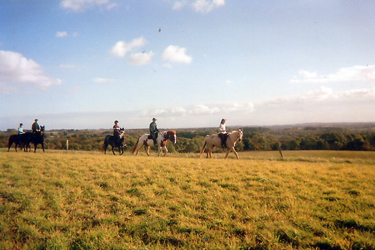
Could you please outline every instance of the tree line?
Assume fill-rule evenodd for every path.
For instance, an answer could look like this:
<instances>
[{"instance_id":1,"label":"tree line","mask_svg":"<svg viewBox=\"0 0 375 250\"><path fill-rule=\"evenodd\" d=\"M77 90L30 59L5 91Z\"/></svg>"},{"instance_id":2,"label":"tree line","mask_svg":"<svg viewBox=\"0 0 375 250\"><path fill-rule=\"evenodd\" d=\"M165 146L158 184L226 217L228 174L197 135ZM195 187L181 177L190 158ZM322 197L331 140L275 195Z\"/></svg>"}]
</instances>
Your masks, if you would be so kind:
<instances>
[{"instance_id":1,"label":"tree line","mask_svg":"<svg viewBox=\"0 0 375 250\"><path fill-rule=\"evenodd\" d=\"M236 151L275 150L316 150L345 150L368 151L375 151L375 124L364 124L355 126L346 124L339 126L289 126L261 127L245 127L242 141L236 144ZM87 130L64 129L60 130L47 130L45 134L45 149L64 150L67 146L67 140L69 143L69 150L100 151L103 145L105 136L112 135L112 130ZM198 128L194 129L177 129L177 144L168 143L167 145L169 152L187 153L198 153L202 147L205 135L216 133L217 128ZM128 152L134 146L140 135L148 132L147 129L131 129L126 131L125 140ZM7 147L8 138L12 134L17 134L16 130L8 129L9 130L0 132L0 147Z\"/></svg>"}]
</instances>

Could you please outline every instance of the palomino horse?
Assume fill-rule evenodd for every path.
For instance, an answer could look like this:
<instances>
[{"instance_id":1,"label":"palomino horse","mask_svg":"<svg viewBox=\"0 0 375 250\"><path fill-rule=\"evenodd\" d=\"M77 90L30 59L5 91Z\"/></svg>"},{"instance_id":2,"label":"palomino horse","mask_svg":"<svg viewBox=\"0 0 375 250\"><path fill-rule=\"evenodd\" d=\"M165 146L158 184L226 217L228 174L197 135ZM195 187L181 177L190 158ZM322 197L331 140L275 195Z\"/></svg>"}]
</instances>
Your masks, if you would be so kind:
<instances>
[{"instance_id":1,"label":"palomino horse","mask_svg":"<svg viewBox=\"0 0 375 250\"><path fill-rule=\"evenodd\" d=\"M117 147L119 148L119 153L121 156L124 152L124 148L125 144L124 145L125 135L125 131L123 128L119 130L121 132L119 141L113 136L108 135L106 136L104 141L103 148L104 154L106 154L106 150L109 144L110 146L111 144L113 154L115 155L114 148Z\"/></svg>"},{"instance_id":2,"label":"palomino horse","mask_svg":"<svg viewBox=\"0 0 375 250\"><path fill-rule=\"evenodd\" d=\"M135 145L132 149L132 153L138 155L138 153L140 149L143 145L146 147L146 152L149 157L150 155L149 151L150 147L158 146L158 156L160 156L161 150L164 150L164 156L167 154L168 150L166 146L167 144L167 140L169 140L174 144L176 144L176 131L170 130L172 131L167 131L159 133L156 142L157 140L157 145L155 145L153 139L149 139L149 134L144 134L139 137Z\"/></svg>"},{"instance_id":3,"label":"palomino horse","mask_svg":"<svg viewBox=\"0 0 375 250\"><path fill-rule=\"evenodd\" d=\"M215 146L219 148L221 148L222 147L221 140L218 135L219 134L211 134L213 135L208 135L205 137L204 144L202 148L200 154L201 158L207 145L207 159L209 155L211 159L212 157L212 151ZM238 129L229 133L226 142L227 152L225 158L226 159L227 158L230 151L233 151L237 158L238 160L239 158L238 154L235 149L236 148L234 148L237 141L242 141L243 131L242 129Z\"/></svg>"}]
</instances>

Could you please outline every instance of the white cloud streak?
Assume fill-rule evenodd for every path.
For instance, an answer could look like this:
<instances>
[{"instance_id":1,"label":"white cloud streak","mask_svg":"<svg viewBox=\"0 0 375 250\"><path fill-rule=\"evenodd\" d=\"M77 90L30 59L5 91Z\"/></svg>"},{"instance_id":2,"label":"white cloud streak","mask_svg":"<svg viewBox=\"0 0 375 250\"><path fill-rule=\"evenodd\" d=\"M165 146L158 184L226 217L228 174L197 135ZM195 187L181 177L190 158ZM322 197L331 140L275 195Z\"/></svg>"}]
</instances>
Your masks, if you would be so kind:
<instances>
[{"instance_id":1,"label":"white cloud streak","mask_svg":"<svg viewBox=\"0 0 375 250\"><path fill-rule=\"evenodd\" d=\"M141 110L122 111L84 112L78 113L74 112L62 113L35 114L31 117L26 116L0 117L0 128L9 128L23 120L30 120L36 115L48 129L68 128L85 129L112 128L108 121L116 117L125 128L147 128L152 117L158 118L158 128L212 127L218 126L221 119L226 118L228 127L235 126L253 126L291 124L317 122L373 122L373 108L375 104L375 88L363 89L357 89L336 92L329 88L323 87L316 90L298 95L274 99L254 101L242 101L231 103L201 103L189 105L174 105L155 108L148 108ZM91 121L88 128L87 120Z\"/></svg>"},{"instance_id":2,"label":"white cloud streak","mask_svg":"<svg viewBox=\"0 0 375 250\"><path fill-rule=\"evenodd\" d=\"M60 31L62 32L58 32L56 33L56 37L61 38L69 36L68 35L66 31Z\"/></svg>"},{"instance_id":3,"label":"white cloud streak","mask_svg":"<svg viewBox=\"0 0 375 250\"><path fill-rule=\"evenodd\" d=\"M133 49L141 47L145 45L147 41L142 37L134 39L133 38L132 42L128 43L124 41L118 41L112 48L110 52L113 55L119 57L125 57L127 53L133 50Z\"/></svg>"},{"instance_id":4,"label":"white cloud streak","mask_svg":"<svg viewBox=\"0 0 375 250\"><path fill-rule=\"evenodd\" d=\"M182 63L189 64L193 61L192 57L187 55L186 52L186 48L183 48L178 46L170 45L164 51L162 55L163 60L168 61L172 63Z\"/></svg>"},{"instance_id":5,"label":"white cloud streak","mask_svg":"<svg viewBox=\"0 0 375 250\"><path fill-rule=\"evenodd\" d=\"M184 0L182 1L176 1L173 6L174 11L175 10L180 10L184 8L185 6L189 6L191 8L196 12L200 13L205 14L217 8L221 7L225 5L225 0L196 0L192 1Z\"/></svg>"},{"instance_id":6,"label":"white cloud streak","mask_svg":"<svg viewBox=\"0 0 375 250\"><path fill-rule=\"evenodd\" d=\"M152 58L154 55L155 54L151 51L148 53L138 53L131 55L131 57L130 59L129 64L139 66L150 64L152 63Z\"/></svg>"},{"instance_id":7,"label":"white cloud streak","mask_svg":"<svg viewBox=\"0 0 375 250\"><path fill-rule=\"evenodd\" d=\"M0 82L2 93L8 94L13 92L19 90L21 86L32 87L36 87L45 90L49 87L53 85L59 85L63 82L59 79L51 78L44 75L42 67L37 63L31 59L27 59L21 54L16 52L8 51L0 51Z\"/></svg>"},{"instance_id":8,"label":"white cloud streak","mask_svg":"<svg viewBox=\"0 0 375 250\"><path fill-rule=\"evenodd\" d=\"M60 2L60 6L64 9L67 9L72 10L76 12L82 12L86 10L91 8L104 6L108 10L112 9L118 5L114 3L113 3L109 0L64 0Z\"/></svg>"},{"instance_id":9,"label":"white cloud streak","mask_svg":"<svg viewBox=\"0 0 375 250\"><path fill-rule=\"evenodd\" d=\"M101 78L93 78L92 81L96 83L109 83L117 81L115 79Z\"/></svg>"},{"instance_id":10,"label":"white cloud streak","mask_svg":"<svg viewBox=\"0 0 375 250\"><path fill-rule=\"evenodd\" d=\"M367 66L356 66L343 68L339 69L336 73L325 75L320 75L315 72L310 72L306 70L300 70L297 77L296 75L292 80L289 81L292 83L320 83L341 82L360 81L367 82L372 81L370 82L375 82L375 65L371 65Z\"/></svg>"}]
</instances>

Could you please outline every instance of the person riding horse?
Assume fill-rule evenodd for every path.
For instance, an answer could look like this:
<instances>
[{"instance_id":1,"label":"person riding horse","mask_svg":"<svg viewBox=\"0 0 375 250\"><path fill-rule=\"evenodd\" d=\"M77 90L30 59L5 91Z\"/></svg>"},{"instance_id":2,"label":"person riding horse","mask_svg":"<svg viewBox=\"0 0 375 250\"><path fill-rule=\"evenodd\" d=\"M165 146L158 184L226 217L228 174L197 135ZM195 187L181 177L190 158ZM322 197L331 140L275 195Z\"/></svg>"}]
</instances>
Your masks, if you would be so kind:
<instances>
[{"instance_id":1,"label":"person riding horse","mask_svg":"<svg viewBox=\"0 0 375 250\"><path fill-rule=\"evenodd\" d=\"M115 120L114 123L113 129L114 135L115 140L116 138L116 143L119 144L120 144L120 134L121 136L120 129L121 129L119 125L118 124L118 120Z\"/></svg>"},{"instance_id":2,"label":"person riding horse","mask_svg":"<svg viewBox=\"0 0 375 250\"><path fill-rule=\"evenodd\" d=\"M219 132L218 136L220 137L222 144L222 148L225 148L226 146L226 140L228 136L226 129L225 123L226 121L226 119L222 119L220 124L219 127Z\"/></svg>"},{"instance_id":3,"label":"person riding horse","mask_svg":"<svg viewBox=\"0 0 375 250\"><path fill-rule=\"evenodd\" d=\"M40 132L40 127L38 123L38 119L35 119L35 120L31 127L32 133L34 133L34 134L38 132Z\"/></svg>"},{"instance_id":4,"label":"person riding horse","mask_svg":"<svg viewBox=\"0 0 375 250\"><path fill-rule=\"evenodd\" d=\"M159 130L158 130L156 122L156 118L153 118L152 121L149 126L150 134L153 140L155 145L157 145L156 139L157 139L158 134Z\"/></svg>"},{"instance_id":5,"label":"person riding horse","mask_svg":"<svg viewBox=\"0 0 375 250\"><path fill-rule=\"evenodd\" d=\"M20 123L18 129L18 135L20 135L24 134L23 127L22 128L23 124L24 123Z\"/></svg>"}]
</instances>

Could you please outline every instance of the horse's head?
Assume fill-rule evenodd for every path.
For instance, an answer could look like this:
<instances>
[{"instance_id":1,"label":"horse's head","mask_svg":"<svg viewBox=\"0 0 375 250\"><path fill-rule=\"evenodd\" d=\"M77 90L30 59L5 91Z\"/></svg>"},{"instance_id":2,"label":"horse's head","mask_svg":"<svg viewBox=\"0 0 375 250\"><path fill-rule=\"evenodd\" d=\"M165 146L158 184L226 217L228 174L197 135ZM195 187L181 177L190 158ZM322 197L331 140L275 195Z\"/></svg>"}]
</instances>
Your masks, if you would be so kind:
<instances>
[{"instance_id":1,"label":"horse's head","mask_svg":"<svg viewBox=\"0 0 375 250\"><path fill-rule=\"evenodd\" d=\"M43 135L45 130L45 126L41 126L40 129L40 134Z\"/></svg>"},{"instance_id":2,"label":"horse's head","mask_svg":"<svg viewBox=\"0 0 375 250\"><path fill-rule=\"evenodd\" d=\"M236 131L238 131L238 137L237 137L239 141L242 141L243 134L243 130L244 129L240 128Z\"/></svg>"},{"instance_id":3,"label":"horse's head","mask_svg":"<svg viewBox=\"0 0 375 250\"><path fill-rule=\"evenodd\" d=\"M176 131L172 130L169 131L168 130L164 136L164 137L167 141L168 138L173 144L176 144L176 136L177 138L176 133Z\"/></svg>"},{"instance_id":4,"label":"horse's head","mask_svg":"<svg viewBox=\"0 0 375 250\"><path fill-rule=\"evenodd\" d=\"M125 130L126 129L122 128L120 130L120 139L124 138L125 136Z\"/></svg>"}]
</instances>

